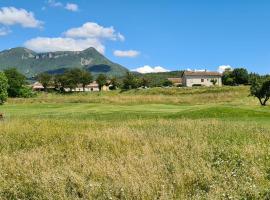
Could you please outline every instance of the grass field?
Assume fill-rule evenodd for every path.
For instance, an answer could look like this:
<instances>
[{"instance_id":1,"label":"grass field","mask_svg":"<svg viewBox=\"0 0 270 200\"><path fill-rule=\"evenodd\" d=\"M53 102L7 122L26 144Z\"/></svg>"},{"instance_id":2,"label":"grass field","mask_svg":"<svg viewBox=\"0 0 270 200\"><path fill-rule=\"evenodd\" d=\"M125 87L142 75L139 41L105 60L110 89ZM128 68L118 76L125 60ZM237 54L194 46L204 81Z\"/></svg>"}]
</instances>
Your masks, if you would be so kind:
<instances>
[{"instance_id":1,"label":"grass field","mask_svg":"<svg viewBox=\"0 0 270 200\"><path fill-rule=\"evenodd\" d=\"M27 99L9 99L8 103L0 107L0 111L5 114L5 120L0 123L0 199L270 199L270 107L260 107L256 99L249 97L248 87L224 87L222 88L195 88L191 89L179 88L136 90L125 92L106 92L102 93L61 95L57 94L39 94L37 98Z\"/></svg>"}]
</instances>

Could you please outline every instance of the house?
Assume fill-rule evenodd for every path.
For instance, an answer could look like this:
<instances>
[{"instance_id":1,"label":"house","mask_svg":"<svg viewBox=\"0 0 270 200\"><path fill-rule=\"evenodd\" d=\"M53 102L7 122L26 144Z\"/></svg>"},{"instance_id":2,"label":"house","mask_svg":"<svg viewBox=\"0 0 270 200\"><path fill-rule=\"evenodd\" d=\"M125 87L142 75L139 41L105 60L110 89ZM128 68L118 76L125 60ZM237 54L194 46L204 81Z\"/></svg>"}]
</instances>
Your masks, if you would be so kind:
<instances>
[{"instance_id":1,"label":"house","mask_svg":"<svg viewBox=\"0 0 270 200\"><path fill-rule=\"evenodd\" d=\"M220 72L201 71L185 71L182 76L182 82L183 86L187 87L198 86L214 86L214 85L218 86L222 86L222 74L218 73Z\"/></svg>"},{"instance_id":2,"label":"house","mask_svg":"<svg viewBox=\"0 0 270 200\"><path fill-rule=\"evenodd\" d=\"M177 87L182 85L182 78L168 78L168 80L172 82L174 86L176 86Z\"/></svg>"},{"instance_id":3,"label":"house","mask_svg":"<svg viewBox=\"0 0 270 200\"><path fill-rule=\"evenodd\" d=\"M36 82L31 85L30 85L34 91L44 91L44 89L43 85L39 82L38 81ZM55 88L56 87L52 84L48 85L47 89L50 90L54 90Z\"/></svg>"},{"instance_id":4,"label":"house","mask_svg":"<svg viewBox=\"0 0 270 200\"><path fill-rule=\"evenodd\" d=\"M99 91L99 86L96 82L96 81L93 82L85 86L85 92ZM81 84L80 84L72 91L81 92L79 91L83 92L83 88ZM68 87L67 89L66 87L65 91L69 91Z\"/></svg>"},{"instance_id":5,"label":"house","mask_svg":"<svg viewBox=\"0 0 270 200\"><path fill-rule=\"evenodd\" d=\"M36 83L32 84L32 89L36 91L43 91L44 89L43 85L39 82L34 82Z\"/></svg>"}]
</instances>

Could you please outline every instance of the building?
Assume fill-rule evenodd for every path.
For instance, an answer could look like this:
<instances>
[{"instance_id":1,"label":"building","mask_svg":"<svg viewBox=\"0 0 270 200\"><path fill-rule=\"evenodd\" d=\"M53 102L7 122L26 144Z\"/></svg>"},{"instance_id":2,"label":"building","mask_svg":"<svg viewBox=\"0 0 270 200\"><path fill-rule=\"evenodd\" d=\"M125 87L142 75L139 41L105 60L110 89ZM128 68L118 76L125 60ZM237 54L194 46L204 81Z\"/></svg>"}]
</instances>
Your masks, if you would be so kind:
<instances>
[{"instance_id":1,"label":"building","mask_svg":"<svg viewBox=\"0 0 270 200\"><path fill-rule=\"evenodd\" d=\"M182 85L182 78L169 78L167 79L173 83L173 87L174 86L178 87Z\"/></svg>"},{"instance_id":2,"label":"building","mask_svg":"<svg viewBox=\"0 0 270 200\"><path fill-rule=\"evenodd\" d=\"M85 86L85 90L83 90L83 88L81 84L80 84L74 89L71 91L78 92L84 92L82 91L88 92L92 92L99 91L99 86L96 82L96 81L93 82ZM44 89L43 85L39 82L35 82L32 86L32 89L36 91L43 91ZM102 91L109 91L109 86L105 85L102 87ZM52 86L52 85L47 88L49 89L55 89L55 86ZM67 92L68 92L71 90L68 88L63 89Z\"/></svg>"},{"instance_id":3,"label":"building","mask_svg":"<svg viewBox=\"0 0 270 200\"><path fill-rule=\"evenodd\" d=\"M32 84L32 89L36 91L43 91L44 89L43 85L39 82L34 82L36 83Z\"/></svg>"},{"instance_id":4,"label":"building","mask_svg":"<svg viewBox=\"0 0 270 200\"><path fill-rule=\"evenodd\" d=\"M200 71L185 71L182 76L182 82L183 86L187 87L198 86L214 86L214 85L218 86L222 86L222 74L221 74L218 72Z\"/></svg>"},{"instance_id":5,"label":"building","mask_svg":"<svg viewBox=\"0 0 270 200\"><path fill-rule=\"evenodd\" d=\"M85 86L85 92L99 91L99 86L96 82L96 81L93 82ZM77 86L73 91L79 92L83 92L83 88L81 84ZM67 88L65 88L65 91L69 91L69 89Z\"/></svg>"}]
</instances>

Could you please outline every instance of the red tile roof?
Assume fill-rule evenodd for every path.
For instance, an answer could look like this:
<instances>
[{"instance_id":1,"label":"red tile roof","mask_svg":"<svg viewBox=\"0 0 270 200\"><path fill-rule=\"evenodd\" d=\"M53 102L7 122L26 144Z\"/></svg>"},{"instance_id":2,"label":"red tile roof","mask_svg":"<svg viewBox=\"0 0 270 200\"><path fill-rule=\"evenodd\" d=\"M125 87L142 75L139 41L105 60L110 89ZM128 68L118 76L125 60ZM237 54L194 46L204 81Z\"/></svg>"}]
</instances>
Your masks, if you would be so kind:
<instances>
[{"instance_id":1,"label":"red tile roof","mask_svg":"<svg viewBox=\"0 0 270 200\"><path fill-rule=\"evenodd\" d=\"M185 75L192 76L222 76L222 74L218 72L202 71L185 71L183 75L184 77Z\"/></svg>"}]
</instances>

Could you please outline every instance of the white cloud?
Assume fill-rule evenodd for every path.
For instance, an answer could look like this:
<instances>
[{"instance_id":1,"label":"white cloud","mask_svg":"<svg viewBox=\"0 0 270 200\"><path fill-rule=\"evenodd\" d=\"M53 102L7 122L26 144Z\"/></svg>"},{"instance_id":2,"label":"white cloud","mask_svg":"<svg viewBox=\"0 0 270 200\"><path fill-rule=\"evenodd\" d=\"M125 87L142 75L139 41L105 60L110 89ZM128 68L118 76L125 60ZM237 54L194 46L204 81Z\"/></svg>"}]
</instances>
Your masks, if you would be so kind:
<instances>
[{"instance_id":1,"label":"white cloud","mask_svg":"<svg viewBox=\"0 0 270 200\"><path fill-rule=\"evenodd\" d=\"M125 39L125 37L120 33L118 33L117 36L118 37L120 41L124 41Z\"/></svg>"},{"instance_id":2,"label":"white cloud","mask_svg":"<svg viewBox=\"0 0 270 200\"><path fill-rule=\"evenodd\" d=\"M121 57L128 57L132 58L137 57L140 53L139 51L131 50L124 51L118 50L116 50L113 52L114 56Z\"/></svg>"},{"instance_id":3,"label":"white cloud","mask_svg":"<svg viewBox=\"0 0 270 200\"><path fill-rule=\"evenodd\" d=\"M70 29L63 34L67 37L74 38L96 38L114 40L118 40L122 41L124 40L124 36L119 33L117 33L113 27L105 27L101 26L96 23L92 22L88 22L79 27Z\"/></svg>"},{"instance_id":4,"label":"white cloud","mask_svg":"<svg viewBox=\"0 0 270 200\"><path fill-rule=\"evenodd\" d=\"M75 12L79 10L79 8L77 4L71 3L67 3L65 7L65 9L70 11Z\"/></svg>"},{"instance_id":5,"label":"white cloud","mask_svg":"<svg viewBox=\"0 0 270 200\"><path fill-rule=\"evenodd\" d=\"M153 67L146 65L142 67L139 67L139 68L132 70L134 71L145 74L146 73L152 73L165 72L169 72L170 70L163 68L165 67L157 66Z\"/></svg>"},{"instance_id":6,"label":"white cloud","mask_svg":"<svg viewBox=\"0 0 270 200\"><path fill-rule=\"evenodd\" d=\"M4 36L9 34L11 31L11 30L5 27L1 27L0 30L0 36Z\"/></svg>"},{"instance_id":7,"label":"white cloud","mask_svg":"<svg viewBox=\"0 0 270 200\"><path fill-rule=\"evenodd\" d=\"M231 71L233 68L233 67L229 65L222 65L218 67L218 72L223 73L226 69L230 69Z\"/></svg>"},{"instance_id":8,"label":"white cloud","mask_svg":"<svg viewBox=\"0 0 270 200\"><path fill-rule=\"evenodd\" d=\"M43 23L35 18L34 14L31 12L29 12L24 9L18 9L14 7L4 7L0 8L0 24L2 24L8 26L17 25L17 24L27 28L39 28L41 27Z\"/></svg>"},{"instance_id":9,"label":"white cloud","mask_svg":"<svg viewBox=\"0 0 270 200\"><path fill-rule=\"evenodd\" d=\"M61 51L80 51L86 49L90 47L94 47L98 51L103 54L105 50L104 46L99 40L95 39L80 39L66 38L58 37L54 38L42 37L39 37L32 39L25 42L24 46L32 50L39 52Z\"/></svg>"},{"instance_id":10,"label":"white cloud","mask_svg":"<svg viewBox=\"0 0 270 200\"><path fill-rule=\"evenodd\" d=\"M63 7L63 4L60 2L53 0L48 0L48 2L49 6L54 7Z\"/></svg>"},{"instance_id":11,"label":"white cloud","mask_svg":"<svg viewBox=\"0 0 270 200\"><path fill-rule=\"evenodd\" d=\"M66 3L65 6L62 2L54 0L48 0L47 3L50 7L59 8L65 9L69 11L75 12L79 10L79 6L77 4L73 3Z\"/></svg>"},{"instance_id":12,"label":"white cloud","mask_svg":"<svg viewBox=\"0 0 270 200\"><path fill-rule=\"evenodd\" d=\"M104 55L105 50L105 46L104 44L106 40L120 40L119 36L114 29L103 27L95 23L91 22L87 22L82 26L78 28L72 28L65 32L63 37L39 37L31 39L25 42L24 46L35 51L39 52L62 51L80 51L86 49L90 47L94 47L98 51ZM90 23L90 27L88 26Z\"/></svg>"}]
</instances>

